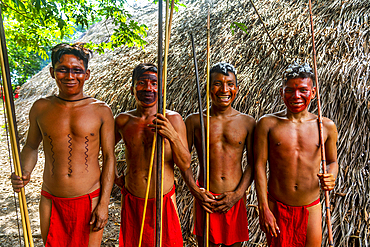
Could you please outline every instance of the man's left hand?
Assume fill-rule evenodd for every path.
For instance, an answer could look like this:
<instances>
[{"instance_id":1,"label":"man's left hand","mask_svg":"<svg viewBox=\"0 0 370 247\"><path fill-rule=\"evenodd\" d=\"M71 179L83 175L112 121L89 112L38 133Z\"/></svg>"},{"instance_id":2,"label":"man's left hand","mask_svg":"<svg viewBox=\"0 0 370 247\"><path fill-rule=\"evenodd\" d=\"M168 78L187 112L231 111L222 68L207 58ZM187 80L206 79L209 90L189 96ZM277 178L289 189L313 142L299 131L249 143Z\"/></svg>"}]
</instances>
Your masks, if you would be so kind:
<instances>
[{"instance_id":1,"label":"man's left hand","mask_svg":"<svg viewBox=\"0 0 370 247\"><path fill-rule=\"evenodd\" d=\"M93 226L92 231L98 231L102 230L107 223L108 221L108 207L106 206L101 206L99 203L94 210L93 209L92 216L89 224Z\"/></svg>"},{"instance_id":2,"label":"man's left hand","mask_svg":"<svg viewBox=\"0 0 370 247\"><path fill-rule=\"evenodd\" d=\"M327 191L333 190L335 186L335 179L333 175L334 174L328 173L325 174L321 173L316 175L319 177L322 190Z\"/></svg>"},{"instance_id":3,"label":"man's left hand","mask_svg":"<svg viewBox=\"0 0 370 247\"><path fill-rule=\"evenodd\" d=\"M237 193L232 191L230 192L225 192L217 196L216 197L217 202L212 204L216 208L212 211L222 213L227 213L235 204L235 203L239 201L241 197L237 195Z\"/></svg>"}]
</instances>

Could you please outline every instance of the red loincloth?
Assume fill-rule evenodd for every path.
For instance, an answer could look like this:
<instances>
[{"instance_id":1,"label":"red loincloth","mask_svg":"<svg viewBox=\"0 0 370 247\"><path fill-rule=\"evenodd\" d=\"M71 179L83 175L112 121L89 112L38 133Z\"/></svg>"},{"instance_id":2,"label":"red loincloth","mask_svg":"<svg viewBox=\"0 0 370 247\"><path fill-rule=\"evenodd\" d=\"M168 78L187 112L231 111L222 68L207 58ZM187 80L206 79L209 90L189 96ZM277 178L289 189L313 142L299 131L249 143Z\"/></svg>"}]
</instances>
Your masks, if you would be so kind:
<instances>
[{"instance_id":1,"label":"red loincloth","mask_svg":"<svg viewBox=\"0 0 370 247\"><path fill-rule=\"evenodd\" d=\"M276 219L276 222L279 227L280 231L277 237L272 237L270 246L273 247L281 246L282 247L288 246L293 247L304 247L306 243L307 226L308 220L309 212L307 208L314 206L320 203L320 197L312 203L308 205L304 206L292 206L286 205L278 201L269 194L268 195L269 200L275 203L275 209L273 213Z\"/></svg>"},{"instance_id":2,"label":"red loincloth","mask_svg":"<svg viewBox=\"0 0 370 247\"><path fill-rule=\"evenodd\" d=\"M139 242L141 225L145 199L137 197L131 194L124 188L122 188L122 200L121 221L121 225L119 237L119 247L137 247ZM162 231L162 247L183 247L183 239L178 215L171 197L175 194L175 185L172 190L164 196L163 200ZM142 247L155 247L155 239L156 209L155 198L148 199L147 206L144 229L143 230Z\"/></svg>"},{"instance_id":3,"label":"red loincloth","mask_svg":"<svg viewBox=\"0 0 370 247\"><path fill-rule=\"evenodd\" d=\"M209 234L209 241L215 244L219 244L232 245L232 244L249 240L249 235L246 206L244 199L246 198L242 198L225 214L216 212L209 214L209 225L210 229ZM195 214L194 217L194 230L193 234L199 236L203 236L203 230L204 226L203 219L203 213L204 211L201 205L194 199ZM213 196L221 195L210 192ZM198 180L197 185L199 186Z\"/></svg>"},{"instance_id":4,"label":"red loincloth","mask_svg":"<svg viewBox=\"0 0 370 247\"><path fill-rule=\"evenodd\" d=\"M41 192L42 195L48 199L52 199L52 205L49 230L45 247L87 247L89 243L90 225L89 223L91 219L92 205L92 198L100 196L100 188L89 194L77 197L69 198L63 198L54 196L43 190Z\"/></svg>"}]
</instances>

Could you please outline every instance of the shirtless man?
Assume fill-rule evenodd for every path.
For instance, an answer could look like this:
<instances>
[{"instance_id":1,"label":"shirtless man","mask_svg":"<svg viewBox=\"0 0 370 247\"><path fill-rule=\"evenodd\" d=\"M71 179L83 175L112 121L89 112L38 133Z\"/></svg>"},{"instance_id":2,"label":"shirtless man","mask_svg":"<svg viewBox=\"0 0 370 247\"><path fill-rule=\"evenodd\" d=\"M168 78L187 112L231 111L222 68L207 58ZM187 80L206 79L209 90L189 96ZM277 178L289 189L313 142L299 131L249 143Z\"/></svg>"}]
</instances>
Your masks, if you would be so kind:
<instances>
[{"instance_id":1,"label":"shirtless man","mask_svg":"<svg viewBox=\"0 0 370 247\"><path fill-rule=\"evenodd\" d=\"M287 108L283 111L263 116L258 122L256 127L254 156L255 160L256 186L259 208L259 217L261 229L266 233L269 246L321 246L322 235L321 224L320 188L319 181L323 190L332 190L335 184L335 180L338 170L336 140L337 142L337 132L335 124L327 118L323 118L323 128L327 166L327 174L317 174L320 170L321 156L317 116L307 111L310 101L315 97L316 89L314 85L314 75L308 64L300 65L296 63L289 66L284 74L282 87L280 93ZM268 160L270 174L268 182L266 176L266 164Z\"/></svg>"},{"instance_id":2,"label":"shirtless man","mask_svg":"<svg viewBox=\"0 0 370 247\"><path fill-rule=\"evenodd\" d=\"M79 45L70 45L62 43L52 48L52 66L49 73L55 80L59 90L59 94L37 100L31 108L29 118L30 123L26 143L21 153L21 161L23 174L22 178L12 174L13 189L17 192L30 181L31 174L37 162L38 148L42 140L45 157L45 162L40 203L40 219L41 235L46 246L66 246L70 247L93 246L100 246L104 227L108 219L108 206L110 198L110 194L114 181L114 120L110 108L104 103L88 96L83 93L84 82L90 78L90 72L87 68L91 52ZM103 156L102 172L100 169L98 160L100 148Z\"/></svg>"},{"instance_id":3,"label":"shirtless man","mask_svg":"<svg viewBox=\"0 0 370 247\"><path fill-rule=\"evenodd\" d=\"M195 207L195 216L194 233L197 237L199 247L203 245L203 210L210 212L210 225L209 246L241 246L242 242L249 239L245 197L246 191L253 179L252 175L253 153L253 136L255 121L251 116L239 112L231 107L239 88L237 84L236 72L234 67L227 63L216 63L210 71L210 91L212 102L210 110L210 172L209 177L210 193L204 189L203 179L205 175L203 171L203 160L199 159L200 166L198 179L196 183L190 168L183 175L185 181L196 200ZM188 147L191 152L194 143L198 157L202 157L201 131L199 113L188 115L186 120ZM242 164L243 151L246 147L248 164L243 173Z\"/></svg>"},{"instance_id":4,"label":"shirtless man","mask_svg":"<svg viewBox=\"0 0 370 247\"><path fill-rule=\"evenodd\" d=\"M152 64L140 64L133 70L131 93L135 98L137 105L137 109L119 114L115 120L116 143L122 139L125 145L125 154L127 165L126 174L116 178L116 182L122 189L122 202L121 227L119 241L119 246L132 247L138 247L143 209L148 177L152 146L156 124L158 133L165 138L164 179L164 197L162 234L163 238L163 246L183 247L182 234L177 211L174 181L174 163L184 172L190 167L191 157L187 149L186 128L181 116L175 112L167 110L165 118L162 114L157 114L157 68ZM148 205L146 214L142 246L155 246L155 212L156 170L154 167L150 187Z\"/></svg>"}]
</instances>

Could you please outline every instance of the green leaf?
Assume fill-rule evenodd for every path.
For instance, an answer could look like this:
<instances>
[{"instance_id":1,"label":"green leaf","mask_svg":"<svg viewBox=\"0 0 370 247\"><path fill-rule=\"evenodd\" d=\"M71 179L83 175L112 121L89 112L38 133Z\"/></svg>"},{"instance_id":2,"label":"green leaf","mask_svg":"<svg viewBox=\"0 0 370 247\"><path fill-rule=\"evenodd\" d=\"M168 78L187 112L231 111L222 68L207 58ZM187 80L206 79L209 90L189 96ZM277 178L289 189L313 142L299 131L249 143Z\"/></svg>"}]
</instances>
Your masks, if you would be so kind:
<instances>
[{"instance_id":1,"label":"green leaf","mask_svg":"<svg viewBox=\"0 0 370 247\"><path fill-rule=\"evenodd\" d=\"M247 34L248 34L247 27L244 23L232 22L231 26L230 26L232 33L233 36L234 34L234 32L236 28L237 27L243 31Z\"/></svg>"}]
</instances>

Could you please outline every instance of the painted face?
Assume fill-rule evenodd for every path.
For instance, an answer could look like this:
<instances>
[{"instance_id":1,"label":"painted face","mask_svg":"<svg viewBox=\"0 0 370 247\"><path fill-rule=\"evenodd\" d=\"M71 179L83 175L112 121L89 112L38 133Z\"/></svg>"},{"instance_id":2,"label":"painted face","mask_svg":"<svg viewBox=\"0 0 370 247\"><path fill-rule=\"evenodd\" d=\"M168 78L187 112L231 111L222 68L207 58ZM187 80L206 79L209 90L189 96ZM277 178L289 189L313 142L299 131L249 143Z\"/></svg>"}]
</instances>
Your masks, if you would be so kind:
<instances>
[{"instance_id":1,"label":"painted face","mask_svg":"<svg viewBox=\"0 0 370 247\"><path fill-rule=\"evenodd\" d=\"M215 106L227 107L231 105L235 98L239 88L236 84L235 74L228 72L228 76L221 73L212 73L211 76L211 86L210 91L212 102L212 104L217 105Z\"/></svg>"},{"instance_id":2,"label":"painted face","mask_svg":"<svg viewBox=\"0 0 370 247\"><path fill-rule=\"evenodd\" d=\"M285 104L290 112L294 113L298 113L306 110L310 102L315 96L316 91L316 87L314 87L310 78L294 78L288 80L284 86L280 90L281 95Z\"/></svg>"},{"instance_id":3,"label":"painted face","mask_svg":"<svg viewBox=\"0 0 370 247\"><path fill-rule=\"evenodd\" d=\"M155 72L151 72L147 71L149 72L144 72L137 80L135 83L134 87L132 89L136 99L137 103L143 106L144 107L150 107L156 104L157 102L158 97L157 92L158 94L157 81L157 75Z\"/></svg>"},{"instance_id":4,"label":"painted face","mask_svg":"<svg viewBox=\"0 0 370 247\"><path fill-rule=\"evenodd\" d=\"M61 57L61 59L55 64L54 68L50 68L51 75L55 80L59 89L60 96L69 96L74 95L83 94L83 86L85 81L89 79L90 75L90 71L85 69L83 61L74 55L70 54L66 54Z\"/></svg>"}]
</instances>

